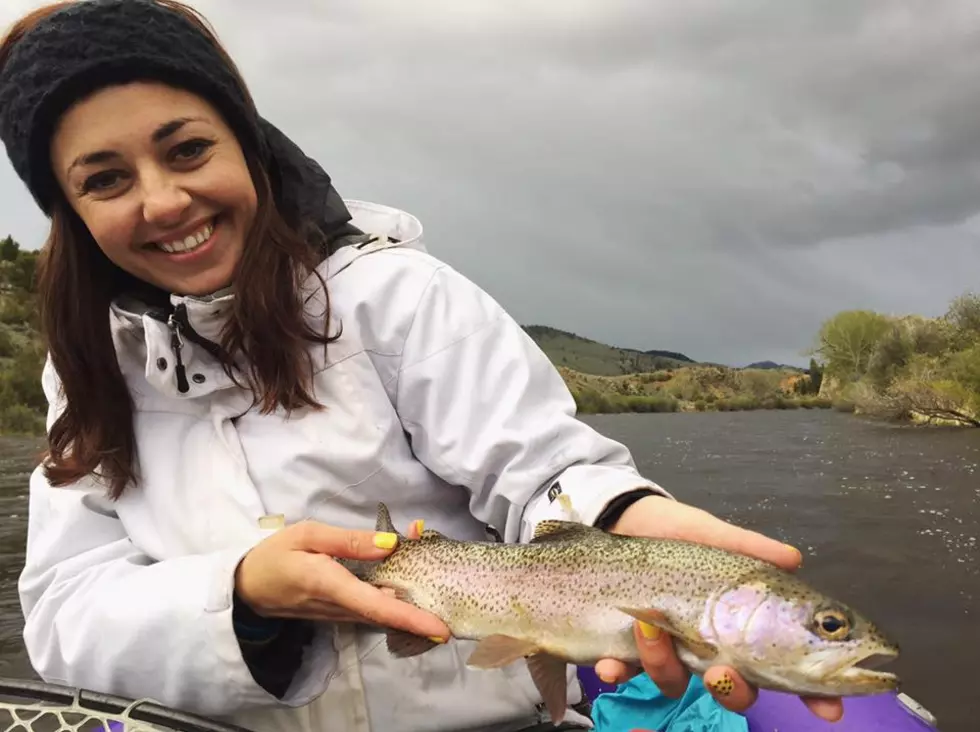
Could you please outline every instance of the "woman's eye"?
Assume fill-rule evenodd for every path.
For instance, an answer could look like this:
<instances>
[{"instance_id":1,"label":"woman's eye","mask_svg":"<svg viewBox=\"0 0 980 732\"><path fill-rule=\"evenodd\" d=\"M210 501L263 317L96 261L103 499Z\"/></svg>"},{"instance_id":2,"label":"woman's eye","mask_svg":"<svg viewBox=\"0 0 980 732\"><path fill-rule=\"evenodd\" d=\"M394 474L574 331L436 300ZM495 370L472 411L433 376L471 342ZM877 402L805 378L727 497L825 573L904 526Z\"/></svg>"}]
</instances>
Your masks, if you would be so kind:
<instances>
[{"instance_id":1,"label":"woman's eye","mask_svg":"<svg viewBox=\"0 0 980 732\"><path fill-rule=\"evenodd\" d=\"M86 179L83 184L83 192L98 192L107 190L113 187L120 179L120 174L116 171L102 171L91 176Z\"/></svg>"},{"instance_id":2,"label":"woman's eye","mask_svg":"<svg viewBox=\"0 0 980 732\"><path fill-rule=\"evenodd\" d=\"M210 148L213 143L206 140L195 139L187 141L176 146L172 151L172 155L175 160L182 161L186 161L193 160L199 157Z\"/></svg>"}]
</instances>

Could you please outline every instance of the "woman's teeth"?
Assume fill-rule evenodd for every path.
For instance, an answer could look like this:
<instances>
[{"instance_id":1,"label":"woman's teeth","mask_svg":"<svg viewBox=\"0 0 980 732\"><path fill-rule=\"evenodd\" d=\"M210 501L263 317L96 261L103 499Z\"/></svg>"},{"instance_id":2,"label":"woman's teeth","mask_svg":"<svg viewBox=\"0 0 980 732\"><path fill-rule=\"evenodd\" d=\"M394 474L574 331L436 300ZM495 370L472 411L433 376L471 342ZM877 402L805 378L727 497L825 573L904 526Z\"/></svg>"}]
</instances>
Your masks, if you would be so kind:
<instances>
[{"instance_id":1,"label":"woman's teeth","mask_svg":"<svg viewBox=\"0 0 980 732\"><path fill-rule=\"evenodd\" d=\"M166 253L179 253L191 251L197 248L208 240L213 232L213 224L209 223L201 229L201 230L178 241L166 242L158 243L158 247Z\"/></svg>"}]
</instances>

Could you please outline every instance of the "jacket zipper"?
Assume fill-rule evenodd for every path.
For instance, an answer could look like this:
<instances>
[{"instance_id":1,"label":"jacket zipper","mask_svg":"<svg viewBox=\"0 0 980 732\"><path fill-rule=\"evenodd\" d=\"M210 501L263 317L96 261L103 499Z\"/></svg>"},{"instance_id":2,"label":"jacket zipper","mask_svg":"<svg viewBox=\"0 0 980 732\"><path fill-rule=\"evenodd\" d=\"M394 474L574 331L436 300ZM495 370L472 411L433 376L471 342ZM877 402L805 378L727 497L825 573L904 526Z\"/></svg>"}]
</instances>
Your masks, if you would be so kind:
<instances>
[{"instance_id":1,"label":"jacket zipper","mask_svg":"<svg viewBox=\"0 0 980 732\"><path fill-rule=\"evenodd\" d=\"M182 311L186 309L182 302L169 317L167 322L172 334L171 337L171 347L175 355L176 363L175 373L177 380L177 388L180 393L185 393L189 390L189 386L186 375L186 371L182 359L181 352L183 344L183 340L181 334L181 320L185 320L186 314ZM180 319L179 313L185 317Z\"/></svg>"}]
</instances>

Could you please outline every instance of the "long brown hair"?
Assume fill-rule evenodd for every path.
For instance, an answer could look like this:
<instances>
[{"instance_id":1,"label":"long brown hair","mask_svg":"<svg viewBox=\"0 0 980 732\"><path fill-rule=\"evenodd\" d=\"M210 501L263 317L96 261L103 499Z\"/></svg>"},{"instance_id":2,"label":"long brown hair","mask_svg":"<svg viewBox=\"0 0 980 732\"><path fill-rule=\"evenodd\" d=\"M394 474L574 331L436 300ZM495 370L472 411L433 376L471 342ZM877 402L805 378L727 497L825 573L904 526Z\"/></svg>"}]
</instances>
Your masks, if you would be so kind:
<instances>
[{"instance_id":1,"label":"long brown hair","mask_svg":"<svg viewBox=\"0 0 980 732\"><path fill-rule=\"evenodd\" d=\"M122 292L149 288L114 264L102 253L89 231L61 194L52 205L50 233L38 257L38 284L42 329L53 365L61 382L65 406L49 430L44 472L52 485L62 487L93 473L105 482L108 494L115 499L139 479L133 421L133 403L118 363L107 315L112 300ZM235 274L236 297L217 346L224 370L238 382L242 375L264 414L277 409L320 408L311 392L312 364L307 343L327 344L336 338L329 335L329 301L324 280L316 273L322 242L315 227L292 228L277 209L268 175L251 151L244 150L257 195L257 211ZM324 293L324 332L313 331L307 323L301 290L309 274L316 274ZM39 22L74 0L40 7L16 22L0 44L0 67L4 63L13 44ZM189 18L212 41L245 91L246 87L239 71L201 15L176 0L154 0Z\"/></svg>"}]
</instances>

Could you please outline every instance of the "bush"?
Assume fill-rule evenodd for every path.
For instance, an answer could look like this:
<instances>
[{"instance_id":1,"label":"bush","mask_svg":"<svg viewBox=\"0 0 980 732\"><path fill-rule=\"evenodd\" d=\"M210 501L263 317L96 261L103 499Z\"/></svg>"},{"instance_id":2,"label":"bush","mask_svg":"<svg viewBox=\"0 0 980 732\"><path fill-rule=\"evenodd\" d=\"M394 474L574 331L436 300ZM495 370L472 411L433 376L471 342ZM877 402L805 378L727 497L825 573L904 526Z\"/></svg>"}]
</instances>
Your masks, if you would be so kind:
<instances>
[{"instance_id":1,"label":"bush","mask_svg":"<svg viewBox=\"0 0 980 732\"><path fill-rule=\"evenodd\" d=\"M22 404L14 404L0 408L0 430L5 434L11 434L35 436L43 435L45 431L45 417L36 411Z\"/></svg>"}]
</instances>

